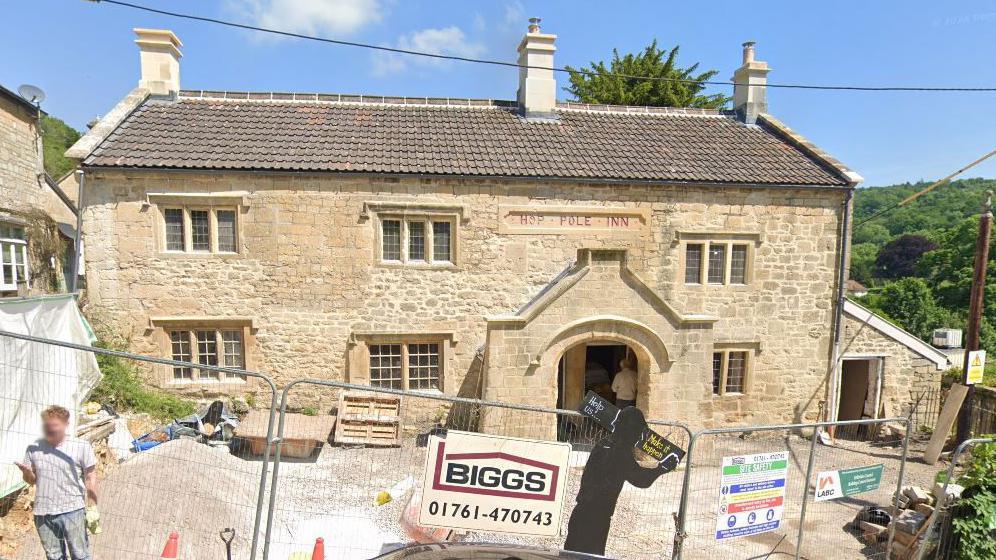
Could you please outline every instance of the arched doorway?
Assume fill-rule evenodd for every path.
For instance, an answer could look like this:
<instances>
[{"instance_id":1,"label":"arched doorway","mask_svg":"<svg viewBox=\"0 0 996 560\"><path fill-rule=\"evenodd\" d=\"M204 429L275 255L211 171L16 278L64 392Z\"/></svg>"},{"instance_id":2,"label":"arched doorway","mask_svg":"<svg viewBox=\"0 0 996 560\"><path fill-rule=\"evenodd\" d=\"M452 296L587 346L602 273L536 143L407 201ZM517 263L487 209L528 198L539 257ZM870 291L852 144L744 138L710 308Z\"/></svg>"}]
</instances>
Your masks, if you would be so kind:
<instances>
[{"instance_id":1,"label":"arched doorway","mask_svg":"<svg viewBox=\"0 0 996 560\"><path fill-rule=\"evenodd\" d=\"M578 343L568 348L563 352L557 365L557 408L572 410L577 410L584 396L589 392L593 392L618 406L638 405L640 389L639 382L640 361L636 351L630 346L617 340L592 340ZM593 439L601 436L600 431L587 420L575 417L562 417L558 425L558 440L576 443L593 443Z\"/></svg>"}]
</instances>

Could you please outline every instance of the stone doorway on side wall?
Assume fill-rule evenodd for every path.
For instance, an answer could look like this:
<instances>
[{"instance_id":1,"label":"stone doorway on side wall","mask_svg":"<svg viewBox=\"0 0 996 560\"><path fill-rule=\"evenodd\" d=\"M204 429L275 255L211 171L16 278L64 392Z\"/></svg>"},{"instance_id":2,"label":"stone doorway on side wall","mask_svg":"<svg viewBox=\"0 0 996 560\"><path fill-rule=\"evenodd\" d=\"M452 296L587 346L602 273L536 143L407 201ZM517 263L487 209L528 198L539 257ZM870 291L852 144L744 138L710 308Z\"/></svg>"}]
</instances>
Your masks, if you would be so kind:
<instances>
[{"instance_id":1,"label":"stone doorway on side wall","mask_svg":"<svg viewBox=\"0 0 996 560\"><path fill-rule=\"evenodd\" d=\"M849 357L845 356L841 363L841 373L838 402L837 419L842 421L849 420L874 419L880 416L883 363L883 357ZM839 426L835 431L835 437L854 440L865 440L870 436L867 425L852 427Z\"/></svg>"},{"instance_id":2,"label":"stone doorway on side wall","mask_svg":"<svg viewBox=\"0 0 996 560\"><path fill-rule=\"evenodd\" d=\"M567 349L559 359L557 373L557 408L577 410L585 394L592 390L610 402L616 402L617 397L612 388L613 381L622 369L624 361L628 361L634 372L640 372L640 364L635 352L628 346L615 341L595 341L578 344ZM558 429L558 440L582 444L592 444L603 435L590 419L573 417L560 418Z\"/></svg>"}]
</instances>

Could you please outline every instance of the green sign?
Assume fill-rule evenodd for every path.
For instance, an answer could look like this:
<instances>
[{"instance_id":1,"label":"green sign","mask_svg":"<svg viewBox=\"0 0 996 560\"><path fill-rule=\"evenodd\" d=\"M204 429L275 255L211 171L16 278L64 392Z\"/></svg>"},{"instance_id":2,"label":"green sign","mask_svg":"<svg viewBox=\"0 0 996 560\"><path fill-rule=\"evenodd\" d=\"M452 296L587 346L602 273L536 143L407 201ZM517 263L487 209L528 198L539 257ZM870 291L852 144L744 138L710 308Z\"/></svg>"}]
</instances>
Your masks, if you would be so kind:
<instances>
[{"instance_id":1,"label":"green sign","mask_svg":"<svg viewBox=\"0 0 996 560\"><path fill-rule=\"evenodd\" d=\"M880 485L885 464L833 471L826 471L818 473L816 482L815 501L825 501L854 495L878 489Z\"/></svg>"}]
</instances>

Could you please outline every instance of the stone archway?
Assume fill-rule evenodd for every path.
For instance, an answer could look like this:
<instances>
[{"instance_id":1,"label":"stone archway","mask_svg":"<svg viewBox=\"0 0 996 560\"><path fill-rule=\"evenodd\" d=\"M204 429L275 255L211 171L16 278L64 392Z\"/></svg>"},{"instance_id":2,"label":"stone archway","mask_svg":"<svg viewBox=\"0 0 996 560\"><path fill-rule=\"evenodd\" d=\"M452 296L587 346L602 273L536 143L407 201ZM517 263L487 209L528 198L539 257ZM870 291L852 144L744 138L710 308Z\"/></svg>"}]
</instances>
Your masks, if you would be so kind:
<instances>
[{"instance_id":1,"label":"stone archway","mask_svg":"<svg viewBox=\"0 0 996 560\"><path fill-rule=\"evenodd\" d=\"M613 316L598 316L584 319L566 325L550 338L534 364L534 375L550 379L555 388L561 383L558 373L561 358L570 350L583 345L612 343L627 346L633 353L637 362L638 384L637 406L646 413L650 412L653 380L671 367L666 345L656 333L646 325L628 318Z\"/></svg>"}]
</instances>

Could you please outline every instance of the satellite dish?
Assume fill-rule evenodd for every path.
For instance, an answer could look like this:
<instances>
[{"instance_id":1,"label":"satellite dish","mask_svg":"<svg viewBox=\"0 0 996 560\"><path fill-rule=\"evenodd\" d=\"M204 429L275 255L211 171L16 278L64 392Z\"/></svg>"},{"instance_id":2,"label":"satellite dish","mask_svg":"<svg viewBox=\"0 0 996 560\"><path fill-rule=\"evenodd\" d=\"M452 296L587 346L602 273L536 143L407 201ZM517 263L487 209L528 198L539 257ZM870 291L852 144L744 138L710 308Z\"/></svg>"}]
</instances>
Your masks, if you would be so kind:
<instances>
[{"instance_id":1,"label":"satellite dish","mask_svg":"<svg viewBox=\"0 0 996 560\"><path fill-rule=\"evenodd\" d=\"M33 104L39 105L45 100L45 93L38 87L28 84L24 84L19 87L18 90L19 95Z\"/></svg>"}]
</instances>

